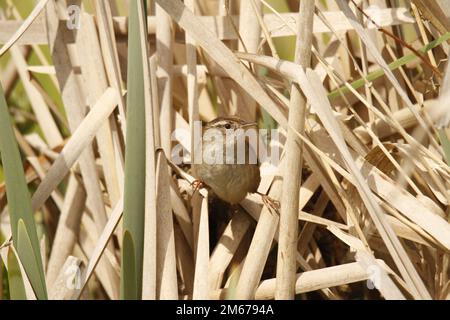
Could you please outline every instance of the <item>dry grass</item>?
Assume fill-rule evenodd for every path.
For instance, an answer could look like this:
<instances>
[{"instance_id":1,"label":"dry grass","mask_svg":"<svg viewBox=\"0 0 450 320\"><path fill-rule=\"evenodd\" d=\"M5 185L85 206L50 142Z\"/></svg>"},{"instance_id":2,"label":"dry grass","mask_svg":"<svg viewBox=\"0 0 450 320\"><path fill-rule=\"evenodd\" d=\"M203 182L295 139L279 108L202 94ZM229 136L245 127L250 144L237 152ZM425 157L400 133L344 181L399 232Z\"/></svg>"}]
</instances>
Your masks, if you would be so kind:
<instances>
[{"instance_id":1,"label":"dry grass","mask_svg":"<svg viewBox=\"0 0 450 320\"><path fill-rule=\"evenodd\" d=\"M317 0L264 0L162 0L148 1L146 22L142 2L128 8L129 0L64 1L42 0L27 9L23 2L8 0L0 5L0 79L6 103L0 98L1 108L8 107L13 131L4 120L1 130L2 171L0 177L0 299L116 299L121 298L171 299L450 299L449 261L450 243L449 205L450 199L450 65L447 61L449 50L450 6L443 1ZM194 193L190 164L175 165L171 156L176 144L189 152L193 149L194 121L209 121L222 115L234 115L278 131L283 147L276 173L263 176L258 190L281 202L280 213L264 206L259 196L250 193L237 208L226 206L202 189ZM14 136L24 163L15 167L5 150L15 150ZM80 28L68 29L74 18L66 8L72 3ZM12 172L22 174L31 196L22 193L21 178L16 181ZM39 279L41 259L45 280ZM172 136L173 131L182 129L184 134ZM136 32L128 38L128 29Z\"/></svg>"}]
</instances>

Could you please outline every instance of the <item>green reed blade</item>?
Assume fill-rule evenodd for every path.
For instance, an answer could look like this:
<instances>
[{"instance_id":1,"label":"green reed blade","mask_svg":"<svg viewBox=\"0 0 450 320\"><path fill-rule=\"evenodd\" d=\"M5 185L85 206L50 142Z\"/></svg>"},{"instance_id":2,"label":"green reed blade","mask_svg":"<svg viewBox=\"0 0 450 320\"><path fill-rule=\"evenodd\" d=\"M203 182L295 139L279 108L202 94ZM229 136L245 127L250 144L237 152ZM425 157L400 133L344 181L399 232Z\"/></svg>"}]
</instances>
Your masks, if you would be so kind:
<instances>
[{"instance_id":1,"label":"green reed blade","mask_svg":"<svg viewBox=\"0 0 450 320\"><path fill-rule=\"evenodd\" d=\"M26 182L21 159L18 147L10 121L7 104L4 96L3 89L0 84L0 151L4 174L12 234L14 244L17 249L18 255L29 278L38 299L47 299L45 279L41 257L40 249L31 203L30 196ZM19 221L21 220L27 237L19 237ZM27 243L21 243L22 239Z\"/></svg>"}]
</instances>

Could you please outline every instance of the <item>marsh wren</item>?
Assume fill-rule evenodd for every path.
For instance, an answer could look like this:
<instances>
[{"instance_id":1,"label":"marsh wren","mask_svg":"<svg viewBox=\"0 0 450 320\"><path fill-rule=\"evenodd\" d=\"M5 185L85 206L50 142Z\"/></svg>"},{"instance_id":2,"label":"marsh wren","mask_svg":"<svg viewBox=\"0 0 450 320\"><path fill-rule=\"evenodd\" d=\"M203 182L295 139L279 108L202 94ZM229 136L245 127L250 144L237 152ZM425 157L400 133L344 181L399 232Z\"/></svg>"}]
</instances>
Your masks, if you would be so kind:
<instances>
[{"instance_id":1,"label":"marsh wren","mask_svg":"<svg viewBox=\"0 0 450 320\"><path fill-rule=\"evenodd\" d=\"M241 119L236 117L220 117L207 123L203 126L202 135L201 153L202 155L201 163L193 163L193 170L194 176L198 179L197 182L209 187L216 196L226 202L232 204L237 204L246 197L247 193L252 193L256 192L260 182L260 170L257 162L250 163L250 153L256 151L250 146L247 137L241 147L245 148L244 153L245 159L239 163L238 158L238 140L235 133L242 134L244 130L252 127L256 127L256 123L248 123ZM210 156L215 157L214 161L208 161L205 156Z\"/></svg>"},{"instance_id":2,"label":"marsh wren","mask_svg":"<svg viewBox=\"0 0 450 320\"><path fill-rule=\"evenodd\" d=\"M257 193L261 195L265 204L269 203L273 207L273 202L268 196L261 194L257 191L261 179L260 174L260 169L257 160L256 153L257 145L250 145L246 131L253 127L256 130L257 123L249 123L237 117L220 117L205 124L202 131L202 145L197 152L201 152L203 157L201 163L193 163L193 174L198 179L194 183L196 188L205 185L219 198L228 203L233 205L238 203L244 199L248 193ZM205 154L211 155L222 161L205 161ZM214 132L215 137L211 139L206 138L208 132ZM254 131L256 138L258 133Z\"/></svg>"}]
</instances>

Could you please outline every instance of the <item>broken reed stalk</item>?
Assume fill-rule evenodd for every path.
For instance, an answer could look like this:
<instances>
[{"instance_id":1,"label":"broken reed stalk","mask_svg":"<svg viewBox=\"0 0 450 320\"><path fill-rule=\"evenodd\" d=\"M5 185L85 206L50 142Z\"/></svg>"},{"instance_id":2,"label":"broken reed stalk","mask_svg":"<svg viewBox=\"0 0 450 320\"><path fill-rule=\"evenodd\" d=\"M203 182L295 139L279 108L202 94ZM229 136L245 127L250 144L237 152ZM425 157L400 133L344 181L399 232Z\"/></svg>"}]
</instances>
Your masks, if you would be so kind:
<instances>
[{"instance_id":1,"label":"broken reed stalk","mask_svg":"<svg viewBox=\"0 0 450 320\"><path fill-rule=\"evenodd\" d=\"M368 270L359 262L354 262L346 264L314 270L296 274L294 285L296 294L299 294L332 287L370 279L372 273ZM260 300L267 300L275 298L276 278L272 278L260 282L256 290L255 299ZM230 290L228 287L223 289L216 290L211 293L211 299L222 299L226 297Z\"/></svg>"},{"instance_id":2,"label":"broken reed stalk","mask_svg":"<svg viewBox=\"0 0 450 320\"><path fill-rule=\"evenodd\" d=\"M247 299L254 299L255 292L263 274L264 267L270 252L275 235L278 229L279 218L277 214L273 214L267 206L264 206L261 211L257 225L245 260L242 269L233 298L242 300ZM279 199L281 191L281 179L276 179L273 183L269 195L272 199Z\"/></svg>"},{"instance_id":3,"label":"broken reed stalk","mask_svg":"<svg viewBox=\"0 0 450 320\"><path fill-rule=\"evenodd\" d=\"M81 217L84 210L86 198L86 194L84 189L74 175L70 175L67 189L62 210L60 215L51 253L49 258L46 276L46 280L49 288L51 288L65 262L66 257L70 255L76 243L81 221ZM49 294L51 297L51 290Z\"/></svg>"},{"instance_id":4,"label":"broken reed stalk","mask_svg":"<svg viewBox=\"0 0 450 320\"><path fill-rule=\"evenodd\" d=\"M295 295L296 258L298 231L299 194L302 171L302 143L295 131L304 133L306 109L306 99L303 97L298 84L292 84L289 111L287 140L285 148L286 156L286 164L284 168L281 202L279 244L277 262L277 276L275 299L293 299ZM295 62L305 68L309 67L311 58L312 32L314 13L314 0L302 0L300 4L298 29Z\"/></svg>"},{"instance_id":5,"label":"broken reed stalk","mask_svg":"<svg viewBox=\"0 0 450 320\"><path fill-rule=\"evenodd\" d=\"M241 210L239 210L234 212L232 217L220 238L210 257L208 274L210 290L216 290L221 288L224 275L231 261L235 255L242 240L249 229L251 221L247 215Z\"/></svg>"}]
</instances>

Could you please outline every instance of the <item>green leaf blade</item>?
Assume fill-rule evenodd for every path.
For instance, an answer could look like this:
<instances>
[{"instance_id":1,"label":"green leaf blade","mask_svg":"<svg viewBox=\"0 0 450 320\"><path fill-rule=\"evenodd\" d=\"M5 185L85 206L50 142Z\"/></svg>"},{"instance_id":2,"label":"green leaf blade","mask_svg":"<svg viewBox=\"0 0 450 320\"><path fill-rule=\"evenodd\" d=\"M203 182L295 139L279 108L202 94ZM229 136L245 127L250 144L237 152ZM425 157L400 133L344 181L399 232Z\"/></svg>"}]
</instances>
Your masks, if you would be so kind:
<instances>
[{"instance_id":1,"label":"green leaf blade","mask_svg":"<svg viewBox=\"0 0 450 320\"><path fill-rule=\"evenodd\" d=\"M40 248L32 209L30 196L26 182L19 150L10 121L7 104L4 96L3 89L0 84L0 150L5 179L6 189L13 241L26 273L28 274L31 285L36 292L39 299L47 299L45 279L41 257ZM18 242L20 221L22 220L24 233L22 238L25 239L26 244L22 246ZM29 256L35 257L32 259L28 259Z\"/></svg>"},{"instance_id":2,"label":"green leaf blade","mask_svg":"<svg viewBox=\"0 0 450 320\"><path fill-rule=\"evenodd\" d=\"M144 235L145 183L145 106L143 62L141 38L148 35L141 35L139 19L139 1L130 1L128 52L127 119L125 167L124 207L123 222L124 229L130 234L124 233L124 240L127 250L133 250L133 253L124 251L123 262L124 267L121 272L121 290L125 299L141 298L142 284L143 250ZM129 262L124 258L133 256L135 271L131 277L126 272L133 272L127 267ZM126 243L128 235L131 238L133 245L129 247Z\"/></svg>"},{"instance_id":3,"label":"green leaf blade","mask_svg":"<svg viewBox=\"0 0 450 320\"><path fill-rule=\"evenodd\" d=\"M47 294L45 284L45 280L43 272L41 272L43 266L39 267L38 260L40 261L40 257L36 257L32 245L30 238L28 234L27 229L23 220L19 219L18 225L18 229L17 248L18 254L23 266L28 266L25 270L27 274L29 279L34 279L32 286L36 296L39 299L47 299Z\"/></svg>"},{"instance_id":4,"label":"green leaf blade","mask_svg":"<svg viewBox=\"0 0 450 320\"><path fill-rule=\"evenodd\" d=\"M123 235L122 256L122 266L121 289L121 299L128 300L136 300L140 299L140 294L138 290L138 284L136 270L135 247L133 239L129 231L125 230Z\"/></svg>"},{"instance_id":5,"label":"green leaf blade","mask_svg":"<svg viewBox=\"0 0 450 320\"><path fill-rule=\"evenodd\" d=\"M10 297L11 300L26 300L27 298L23 280L18 260L13 250L10 248L8 251L7 259L8 261L8 273L7 271Z\"/></svg>"}]
</instances>

